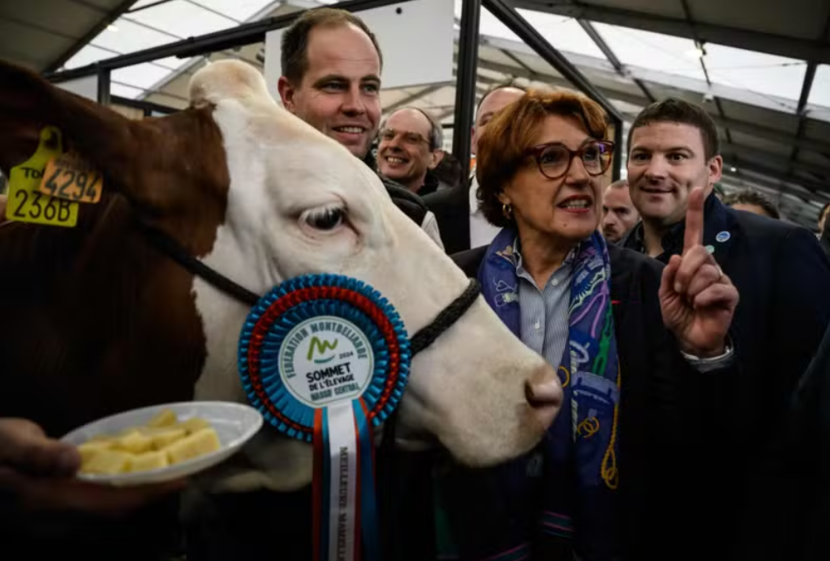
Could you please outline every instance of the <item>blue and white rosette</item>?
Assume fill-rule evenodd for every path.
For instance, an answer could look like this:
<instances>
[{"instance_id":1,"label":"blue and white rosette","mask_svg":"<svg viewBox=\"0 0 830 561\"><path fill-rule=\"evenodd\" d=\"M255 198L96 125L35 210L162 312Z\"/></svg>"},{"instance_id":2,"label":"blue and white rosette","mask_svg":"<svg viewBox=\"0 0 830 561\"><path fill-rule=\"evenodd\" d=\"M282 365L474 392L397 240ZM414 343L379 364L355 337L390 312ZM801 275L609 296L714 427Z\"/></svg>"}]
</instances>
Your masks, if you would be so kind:
<instances>
[{"instance_id":1,"label":"blue and white rosette","mask_svg":"<svg viewBox=\"0 0 830 561\"><path fill-rule=\"evenodd\" d=\"M249 313L240 336L238 361L243 387L251 404L259 409L269 423L288 436L314 444L314 561L379 561L378 526L374 482L374 457L372 428L383 422L394 410L401 398L408 378L411 355L408 337L402 321L392 305L375 290L358 280L338 275L307 275L286 281L266 294Z\"/></svg>"}]
</instances>

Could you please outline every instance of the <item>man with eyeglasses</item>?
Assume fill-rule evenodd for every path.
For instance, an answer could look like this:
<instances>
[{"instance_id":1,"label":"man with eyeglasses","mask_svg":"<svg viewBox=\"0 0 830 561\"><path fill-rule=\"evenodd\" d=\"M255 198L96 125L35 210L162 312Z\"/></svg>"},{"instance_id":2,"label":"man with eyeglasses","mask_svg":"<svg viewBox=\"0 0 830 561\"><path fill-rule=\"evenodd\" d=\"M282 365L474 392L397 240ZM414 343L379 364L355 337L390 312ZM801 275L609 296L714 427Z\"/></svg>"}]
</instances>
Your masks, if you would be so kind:
<instances>
[{"instance_id":1,"label":"man with eyeglasses","mask_svg":"<svg viewBox=\"0 0 830 561\"><path fill-rule=\"evenodd\" d=\"M321 132L337 141L354 155L372 167L370 149L377 135L381 112L380 92L381 84L382 53L374 35L360 18L346 11L332 8L320 8L306 11L283 35L281 45L282 75L279 79L278 88L283 105L289 111ZM436 219L419 197L399 184L382 178L384 185L396 206L411 218L443 249Z\"/></svg>"},{"instance_id":2,"label":"man with eyeglasses","mask_svg":"<svg viewBox=\"0 0 830 561\"><path fill-rule=\"evenodd\" d=\"M379 135L380 140L377 159L378 171L383 177L398 182L412 192L421 196L437 191L439 181L429 173L440 163L444 155L442 150L443 134L440 124L428 113L419 109L407 107L393 112L382 126Z\"/></svg>"}]
</instances>

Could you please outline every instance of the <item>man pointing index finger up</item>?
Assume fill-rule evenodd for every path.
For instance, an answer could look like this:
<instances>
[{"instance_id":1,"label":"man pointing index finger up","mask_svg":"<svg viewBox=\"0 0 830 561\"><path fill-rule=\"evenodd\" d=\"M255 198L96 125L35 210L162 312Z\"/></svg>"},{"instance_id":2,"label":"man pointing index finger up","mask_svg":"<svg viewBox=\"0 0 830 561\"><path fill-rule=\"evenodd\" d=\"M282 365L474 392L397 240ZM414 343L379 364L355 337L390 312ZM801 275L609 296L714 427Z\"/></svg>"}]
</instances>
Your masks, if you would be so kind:
<instances>
[{"instance_id":1,"label":"man pointing index finger up","mask_svg":"<svg viewBox=\"0 0 830 561\"><path fill-rule=\"evenodd\" d=\"M731 314L728 294L736 287L740 296L730 331L738 374L736 380L711 380L711 388L723 403L723 411L700 413L714 418L718 427L704 447L706 457L691 458L699 467L693 504L688 505L689 519L673 521L688 530L688 540L672 554L673 559L720 559L741 546L738 529L747 518L748 485L794 391L815 350L830 319L830 266L812 233L794 225L726 208L712 193L723 166L715 123L702 108L678 99L669 99L650 105L634 120L629 135L628 178L632 200L643 220L623 241L622 245L648 254L668 264L659 295L665 321L689 352L702 358L716 354L724 317ZM699 513L706 513L706 528L701 531ZM713 551L724 553L713 557Z\"/></svg>"},{"instance_id":2,"label":"man pointing index finger up","mask_svg":"<svg viewBox=\"0 0 830 561\"><path fill-rule=\"evenodd\" d=\"M686 218L685 240L682 256L672 255L663 273L659 295L664 321L669 329L675 334L682 346L683 351L696 356L708 358L721 355L725 352L725 340L738 299L738 292L727 276L723 274L712 255L702 246L703 232L703 209L704 189L696 188L691 192Z\"/></svg>"}]
</instances>

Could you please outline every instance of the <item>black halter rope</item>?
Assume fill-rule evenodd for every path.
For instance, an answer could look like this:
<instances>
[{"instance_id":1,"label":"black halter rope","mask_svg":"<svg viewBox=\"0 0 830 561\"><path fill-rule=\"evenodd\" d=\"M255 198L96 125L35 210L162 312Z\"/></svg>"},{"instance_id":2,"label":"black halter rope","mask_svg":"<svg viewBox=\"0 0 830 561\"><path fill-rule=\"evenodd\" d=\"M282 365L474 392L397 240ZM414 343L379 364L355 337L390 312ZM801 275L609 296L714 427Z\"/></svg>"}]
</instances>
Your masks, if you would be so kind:
<instances>
[{"instance_id":1,"label":"black halter rope","mask_svg":"<svg viewBox=\"0 0 830 561\"><path fill-rule=\"evenodd\" d=\"M256 305L260 298L257 294L243 287L194 257L177 241L159 229L142 224L142 229L146 238L152 247L170 258L189 272L201 278L209 284L237 300L250 306ZM430 323L418 331L410 339L412 357L430 345L451 326L469 309L480 293L480 284L472 278L464 292L439 313Z\"/></svg>"},{"instance_id":2,"label":"black halter rope","mask_svg":"<svg viewBox=\"0 0 830 561\"><path fill-rule=\"evenodd\" d=\"M142 224L145 236L151 246L177 263L192 274L201 278L219 290L241 302L252 306L256 305L260 298L257 294L243 287L194 257L174 239L160 230ZM410 339L412 357L430 345L451 326L469 309L480 293L480 284L472 278L464 292L440 312L429 324L418 331ZM385 469L380 470L382 483L378 498L384 512L395 512L397 508L397 496L394 479L397 472L399 459L394 445L397 420L397 410L385 420L383 430L383 442L378 455L379 465L384 464ZM383 549L394 552L398 549L397 539L386 537ZM397 529L393 523L388 531L396 536Z\"/></svg>"}]
</instances>

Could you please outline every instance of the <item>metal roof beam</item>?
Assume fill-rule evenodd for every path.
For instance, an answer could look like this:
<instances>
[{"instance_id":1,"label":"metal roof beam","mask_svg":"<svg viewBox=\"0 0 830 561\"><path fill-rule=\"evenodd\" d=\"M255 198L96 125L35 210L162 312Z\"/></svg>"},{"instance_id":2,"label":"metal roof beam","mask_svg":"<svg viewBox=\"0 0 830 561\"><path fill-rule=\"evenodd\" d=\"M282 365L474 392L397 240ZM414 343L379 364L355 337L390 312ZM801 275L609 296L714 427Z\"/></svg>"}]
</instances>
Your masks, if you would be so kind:
<instances>
[{"instance_id":1,"label":"metal roof beam","mask_svg":"<svg viewBox=\"0 0 830 561\"><path fill-rule=\"evenodd\" d=\"M801 138L806 128L806 124L807 114L806 107L812 88L818 64L814 61L810 61L807 66L797 108L797 112L799 116L799 122L796 134L796 138ZM826 41L830 31L830 14L825 23L824 29L819 37L819 41ZM790 157L791 162L791 166L794 166L800 150L798 146L793 146Z\"/></svg>"},{"instance_id":2,"label":"metal roof beam","mask_svg":"<svg viewBox=\"0 0 830 561\"><path fill-rule=\"evenodd\" d=\"M815 76L817 65L815 62L809 62L807 66L803 83L797 107L797 113L803 116L806 106L812 87Z\"/></svg>"},{"instance_id":3,"label":"metal roof beam","mask_svg":"<svg viewBox=\"0 0 830 561\"><path fill-rule=\"evenodd\" d=\"M586 32L595 44L603 53L616 70L621 76L628 76L626 69L610 47L596 30L590 22L581 18L578 22ZM655 102L656 99L644 83L637 78L633 78L634 83L639 87L645 97L651 102Z\"/></svg>"},{"instance_id":4,"label":"metal roof beam","mask_svg":"<svg viewBox=\"0 0 830 561\"><path fill-rule=\"evenodd\" d=\"M578 19L583 19L693 39L696 35L702 41L738 47L744 49L804 60L810 60L830 64L830 44L749 30L705 23L695 23L694 30L685 19L673 18L604 6L598 6L575 3L570 0L547 0L543 3L537 0L510 0L515 7L531 10L546 12Z\"/></svg>"},{"instance_id":5,"label":"metal roof beam","mask_svg":"<svg viewBox=\"0 0 830 561\"><path fill-rule=\"evenodd\" d=\"M719 127L735 132L754 136L787 146L793 146L821 154L830 154L830 143L802 137L798 138L791 134L745 121L741 121L712 114L713 119ZM479 59L479 68L527 79L546 82L555 86L571 88L573 86L561 77L526 70L501 63L484 59ZM648 99L625 92L600 87L599 89L608 97L636 105L644 106L648 103ZM625 113L624 117L628 120L633 120L637 114Z\"/></svg>"},{"instance_id":6,"label":"metal roof beam","mask_svg":"<svg viewBox=\"0 0 830 561\"><path fill-rule=\"evenodd\" d=\"M716 98L794 115L796 109L797 101L785 98L753 92L746 89L717 83L710 85L704 80L641 67L634 65L625 65L626 78L643 82L651 89L668 87L677 90L683 90L703 96L709 94ZM575 53L568 53L567 58L588 76L593 72L612 75L615 79L619 76L610 62L603 58ZM488 36L482 36L482 44L496 48L509 50L517 54L537 54L527 45L518 41Z\"/></svg>"},{"instance_id":7,"label":"metal roof beam","mask_svg":"<svg viewBox=\"0 0 830 561\"><path fill-rule=\"evenodd\" d=\"M58 73L47 74L45 78L62 81L97 74L98 68L118 69L172 56L183 58L211 53L264 41L266 32L290 26L303 12L298 11L280 16L268 18L196 37L192 37L156 47L108 59L79 68ZM336 5L340 9L352 12L357 12L396 3L408 2L412 0L346 0Z\"/></svg>"},{"instance_id":8,"label":"metal roof beam","mask_svg":"<svg viewBox=\"0 0 830 561\"><path fill-rule=\"evenodd\" d=\"M476 86L481 6L480 0L462 0L461 21L456 70L456 82L452 154L466 166L471 156L472 142L471 137L475 111Z\"/></svg>"},{"instance_id":9,"label":"metal roof beam","mask_svg":"<svg viewBox=\"0 0 830 561\"><path fill-rule=\"evenodd\" d=\"M478 64L478 68L498 72L512 76L540 82L544 82L552 86L565 88L573 90L576 86L561 76L540 73L535 71L528 71L524 69L480 58ZM606 88L599 88L608 98L615 99L640 106L644 106L648 104L648 99L626 92L619 91Z\"/></svg>"},{"instance_id":10,"label":"metal roof beam","mask_svg":"<svg viewBox=\"0 0 830 561\"><path fill-rule=\"evenodd\" d=\"M577 88L599 104L614 121L621 122L622 117L619 111L614 106L572 63L548 42L532 25L519 15L517 11L504 0L481 0L483 6L487 9L498 19Z\"/></svg>"}]
</instances>

